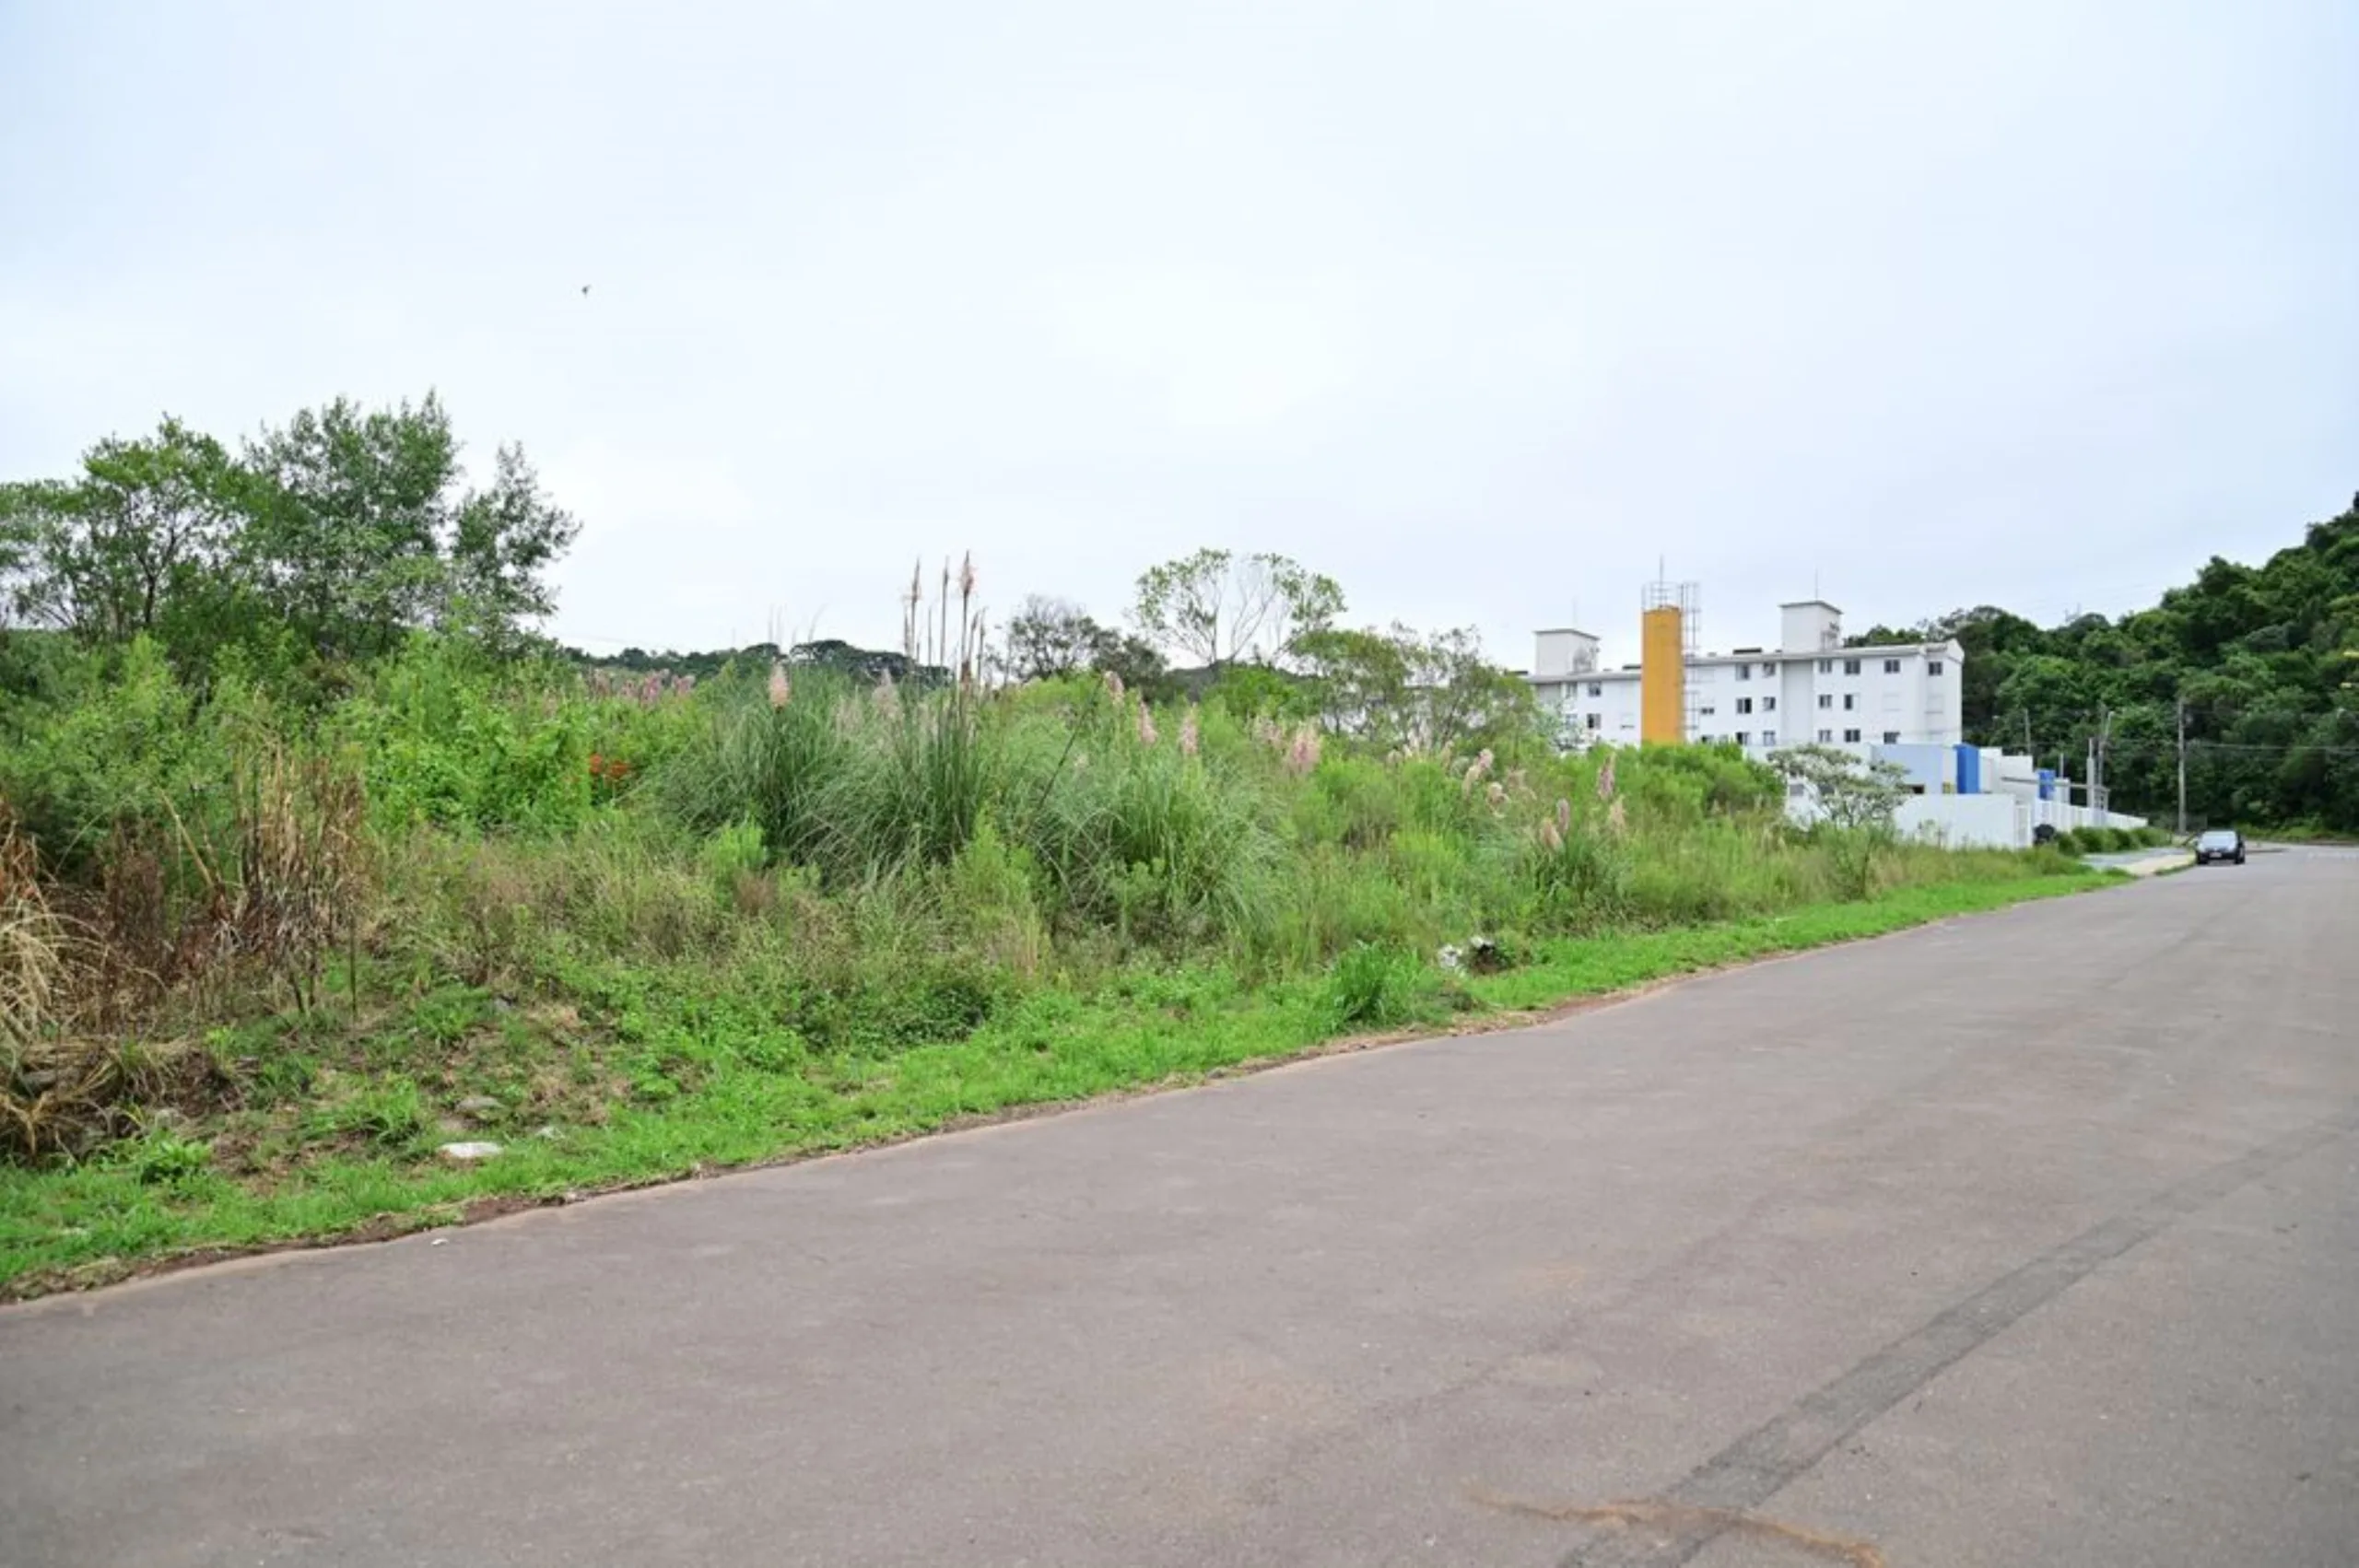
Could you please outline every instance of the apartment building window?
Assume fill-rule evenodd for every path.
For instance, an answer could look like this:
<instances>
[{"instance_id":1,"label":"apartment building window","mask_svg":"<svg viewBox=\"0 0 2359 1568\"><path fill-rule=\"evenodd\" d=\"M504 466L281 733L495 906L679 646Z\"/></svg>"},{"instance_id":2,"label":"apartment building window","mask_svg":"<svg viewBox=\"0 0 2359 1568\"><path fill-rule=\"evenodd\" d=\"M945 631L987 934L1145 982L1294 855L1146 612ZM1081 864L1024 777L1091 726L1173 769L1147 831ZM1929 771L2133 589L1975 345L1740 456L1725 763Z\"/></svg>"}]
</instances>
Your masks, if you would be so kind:
<instances>
[{"instance_id":1,"label":"apartment building window","mask_svg":"<svg viewBox=\"0 0 2359 1568\"><path fill-rule=\"evenodd\" d=\"M1927 665L1927 675L1931 676L1942 676L1944 672L1944 661L1940 660L1929 660Z\"/></svg>"},{"instance_id":2,"label":"apartment building window","mask_svg":"<svg viewBox=\"0 0 2359 1568\"><path fill-rule=\"evenodd\" d=\"M1743 681L1749 681L1754 677L1751 664L1740 663L1735 668L1736 679Z\"/></svg>"},{"instance_id":3,"label":"apartment building window","mask_svg":"<svg viewBox=\"0 0 2359 1568\"><path fill-rule=\"evenodd\" d=\"M1760 705L1761 711L1766 712L1774 711L1778 705L1778 698L1773 696L1762 697Z\"/></svg>"},{"instance_id":4,"label":"apartment building window","mask_svg":"<svg viewBox=\"0 0 2359 1568\"><path fill-rule=\"evenodd\" d=\"M1591 732L1599 731L1602 727L1602 716L1598 713L1592 712L1585 715L1585 728Z\"/></svg>"},{"instance_id":5,"label":"apartment building window","mask_svg":"<svg viewBox=\"0 0 2359 1568\"><path fill-rule=\"evenodd\" d=\"M1845 710L1856 710L1856 693L1845 693L1842 698L1842 706Z\"/></svg>"},{"instance_id":6,"label":"apartment building window","mask_svg":"<svg viewBox=\"0 0 2359 1568\"><path fill-rule=\"evenodd\" d=\"M1847 743L1858 743L1861 739L1861 731L1857 728L1844 730L1843 738Z\"/></svg>"},{"instance_id":7,"label":"apartment building window","mask_svg":"<svg viewBox=\"0 0 2359 1568\"><path fill-rule=\"evenodd\" d=\"M1822 729L1817 731L1817 738L1820 743L1831 743L1834 738L1834 731L1830 729Z\"/></svg>"},{"instance_id":8,"label":"apartment building window","mask_svg":"<svg viewBox=\"0 0 2359 1568\"><path fill-rule=\"evenodd\" d=\"M1817 661L1817 673L1821 674L1831 674L1834 670L1834 661L1827 659L1822 659Z\"/></svg>"},{"instance_id":9,"label":"apartment building window","mask_svg":"<svg viewBox=\"0 0 2359 1568\"><path fill-rule=\"evenodd\" d=\"M1700 717L1711 717L1716 715L1716 705L1703 705L1697 709Z\"/></svg>"},{"instance_id":10,"label":"apartment building window","mask_svg":"<svg viewBox=\"0 0 2359 1568\"><path fill-rule=\"evenodd\" d=\"M1896 731L1887 731L1883 732L1883 743L1889 745L1895 745L1899 743L1900 732Z\"/></svg>"},{"instance_id":11,"label":"apartment building window","mask_svg":"<svg viewBox=\"0 0 2359 1568\"><path fill-rule=\"evenodd\" d=\"M1764 678L1770 679L1776 678L1778 672L1778 667L1774 661L1764 661L1761 666L1761 673Z\"/></svg>"},{"instance_id":12,"label":"apartment building window","mask_svg":"<svg viewBox=\"0 0 2359 1568\"><path fill-rule=\"evenodd\" d=\"M1887 674L1896 674L1900 673L1901 667L1901 661L1897 659L1886 659L1884 662L1884 673Z\"/></svg>"},{"instance_id":13,"label":"apartment building window","mask_svg":"<svg viewBox=\"0 0 2359 1568\"><path fill-rule=\"evenodd\" d=\"M1817 705L1820 709L1832 709L1834 699L1832 694L1820 694L1817 698Z\"/></svg>"},{"instance_id":14,"label":"apartment building window","mask_svg":"<svg viewBox=\"0 0 2359 1568\"><path fill-rule=\"evenodd\" d=\"M1773 730L1762 731L1761 743L1764 747L1774 747L1778 743L1777 731Z\"/></svg>"},{"instance_id":15,"label":"apartment building window","mask_svg":"<svg viewBox=\"0 0 2359 1568\"><path fill-rule=\"evenodd\" d=\"M1844 674L1855 676L1860 674L1862 668L1862 661L1858 659L1848 659L1844 661Z\"/></svg>"},{"instance_id":16,"label":"apartment building window","mask_svg":"<svg viewBox=\"0 0 2359 1568\"><path fill-rule=\"evenodd\" d=\"M1751 746L1751 732L1740 731L1735 733L1735 742L1741 746Z\"/></svg>"},{"instance_id":17,"label":"apartment building window","mask_svg":"<svg viewBox=\"0 0 2359 1568\"><path fill-rule=\"evenodd\" d=\"M1739 715L1751 714L1754 710L1754 699L1750 697L1741 697L1736 700L1736 710Z\"/></svg>"},{"instance_id":18,"label":"apartment building window","mask_svg":"<svg viewBox=\"0 0 2359 1568\"><path fill-rule=\"evenodd\" d=\"M1589 684L1588 694L1592 698L1602 697L1602 683L1593 682Z\"/></svg>"}]
</instances>

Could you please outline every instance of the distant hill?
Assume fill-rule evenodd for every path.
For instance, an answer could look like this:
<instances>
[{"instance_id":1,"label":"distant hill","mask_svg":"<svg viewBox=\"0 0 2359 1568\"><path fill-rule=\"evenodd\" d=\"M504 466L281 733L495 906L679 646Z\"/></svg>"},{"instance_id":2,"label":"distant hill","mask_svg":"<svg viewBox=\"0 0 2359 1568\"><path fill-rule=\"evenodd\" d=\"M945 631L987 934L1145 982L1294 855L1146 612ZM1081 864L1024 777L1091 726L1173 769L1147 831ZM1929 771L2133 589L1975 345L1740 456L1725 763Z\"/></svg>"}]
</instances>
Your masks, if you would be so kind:
<instances>
[{"instance_id":1,"label":"distant hill","mask_svg":"<svg viewBox=\"0 0 2359 1568\"><path fill-rule=\"evenodd\" d=\"M776 661L792 666L827 668L870 683L889 676L898 684L935 684L948 679L949 672L939 666L920 664L902 652L867 649L836 639L824 639L785 647L766 642L733 649L682 652L627 648L619 655L603 656L567 647L561 649L564 656L584 666L637 673L665 672L710 679L734 664L745 669L766 671Z\"/></svg>"}]
</instances>

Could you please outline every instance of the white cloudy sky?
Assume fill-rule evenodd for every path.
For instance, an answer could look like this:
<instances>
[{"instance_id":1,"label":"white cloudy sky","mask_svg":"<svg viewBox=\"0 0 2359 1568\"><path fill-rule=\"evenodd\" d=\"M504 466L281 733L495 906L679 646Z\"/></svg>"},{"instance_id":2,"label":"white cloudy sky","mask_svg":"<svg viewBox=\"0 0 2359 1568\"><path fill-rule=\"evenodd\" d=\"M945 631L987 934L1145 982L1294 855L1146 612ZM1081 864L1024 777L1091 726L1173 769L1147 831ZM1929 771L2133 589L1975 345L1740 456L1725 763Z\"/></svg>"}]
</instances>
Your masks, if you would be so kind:
<instances>
[{"instance_id":1,"label":"white cloudy sky","mask_svg":"<svg viewBox=\"0 0 2359 1568\"><path fill-rule=\"evenodd\" d=\"M786 630L889 642L910 558L972 548L992 601L1047 591L1115 612L1140 567L1205 543L1289 553L1342 579L1358 618L1476 625L1516 664L1532 626L1577 619L1630 649L1638 588L1661 557L1703 587L1709 645L1773 638L1776 603L1822 586L1859 626L1989 600L2046 618L2144 603L2213 552L2256 558L2346 505L2359 478L2359 17L2350 0L2016 0L1944 6L1884 0L1050 3L305 4L0 0L0 477L63 472L87 440L176 414L226 436L340 393L382 401L439 388L476 452L520 439L584 525L555 630L592 645L716 646Z\"/></svg>"}]
</instances>

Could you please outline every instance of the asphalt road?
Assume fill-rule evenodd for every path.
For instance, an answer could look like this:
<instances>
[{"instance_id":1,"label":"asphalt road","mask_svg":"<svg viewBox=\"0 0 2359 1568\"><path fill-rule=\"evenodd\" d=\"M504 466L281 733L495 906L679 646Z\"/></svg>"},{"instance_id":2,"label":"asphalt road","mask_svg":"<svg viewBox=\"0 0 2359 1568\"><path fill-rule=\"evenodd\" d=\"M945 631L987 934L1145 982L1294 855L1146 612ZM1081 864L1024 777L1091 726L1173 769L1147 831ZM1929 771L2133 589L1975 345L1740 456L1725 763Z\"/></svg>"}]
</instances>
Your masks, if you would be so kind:
<instances>
[{"instance_id":1,"label":"asphalt road","mask_svg":"<svg viewBox=\"0 0 2359 1568\"><path fill-rule=\"evenodd\" d=\"M883 1152L522 1216L439 1238L271 1259L0 1311L0 1562L146 1568L167 1564L1324 1564L2318 1565L2359 1562L2359 855L2294 851L1731 973L1532 1031L1405 1047Z\"/></svg>"}]
</instances>

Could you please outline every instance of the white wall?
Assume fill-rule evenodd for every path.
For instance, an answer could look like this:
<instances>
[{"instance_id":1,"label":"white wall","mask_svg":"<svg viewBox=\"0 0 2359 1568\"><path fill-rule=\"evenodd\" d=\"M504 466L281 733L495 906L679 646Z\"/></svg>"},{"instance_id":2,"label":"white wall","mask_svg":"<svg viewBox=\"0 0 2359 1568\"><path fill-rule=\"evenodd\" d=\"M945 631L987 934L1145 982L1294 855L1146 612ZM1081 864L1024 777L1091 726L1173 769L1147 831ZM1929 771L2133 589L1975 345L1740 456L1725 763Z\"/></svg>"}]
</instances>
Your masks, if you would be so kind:
<instances>
[{"instance_id":1,"label":"white wall","mask_svg":"<svg viewBox=\"0 0 2359 1568\"><path fill-rule=\"evenodd\" d=\"M2029 846L2031 826L2021 802L2011 795L1928 795L1907 800L1895 814L1895 826L1904 834L1956 848L2013 848Z\"/></svg>"},{"instance_id":2,"label":"white wall","mask_svg":"<svg viewBox=\"0 0 2359 1568\"><path fill-rule=\"evenodd\" d=\"M1543 630L1535 634L1535 650L1532 678L1537 682L1595 670L1600 644L1596 637L1572 628Z\"/></svg>"},{"instance_id":3,"label":"white wall","mask_svg":"<svg viewBox=\"0 0 2359 1568\"><path fill-rule=\"evenodd\" d=\"M1784 651L1813 654L1840 646L1840 611L1831 604L1814 601L1781 605L1781 647Z\"/></svg>"},{"instance_id":4,"label":"white wall","mask_svg":"<svg viewBox=\"0 0 2359 1568\"><path fill-rule=\"evenodd\" d=\"M1903 769L1910 786L1929 796L1954 791L1957 786L1955 748L1934 743L1906 743L1891 744L1877 743L1870 748L1872 758L1894 764Z\"/></svg>"},{"instance_id":5,"label":"white wall","mask_svg":"<svg viewBox=\"0 0 2359 1568\"><path fill-rule=\"evenodd\" d=\"M2032 847L2035 827L2045 821L2060 832L2091 825L2132 828L2146 826L2146 819L2118 813L2100 813L2061 802L2031 801L2012 793L1913 796L1902 803L1894 819L1901 834L1954 848L2023 848ZM1805 798L1789 798L1788 813L1798 823L1806 826L1814 819L1814 803Z\"/></svg>"}]
</instances>

